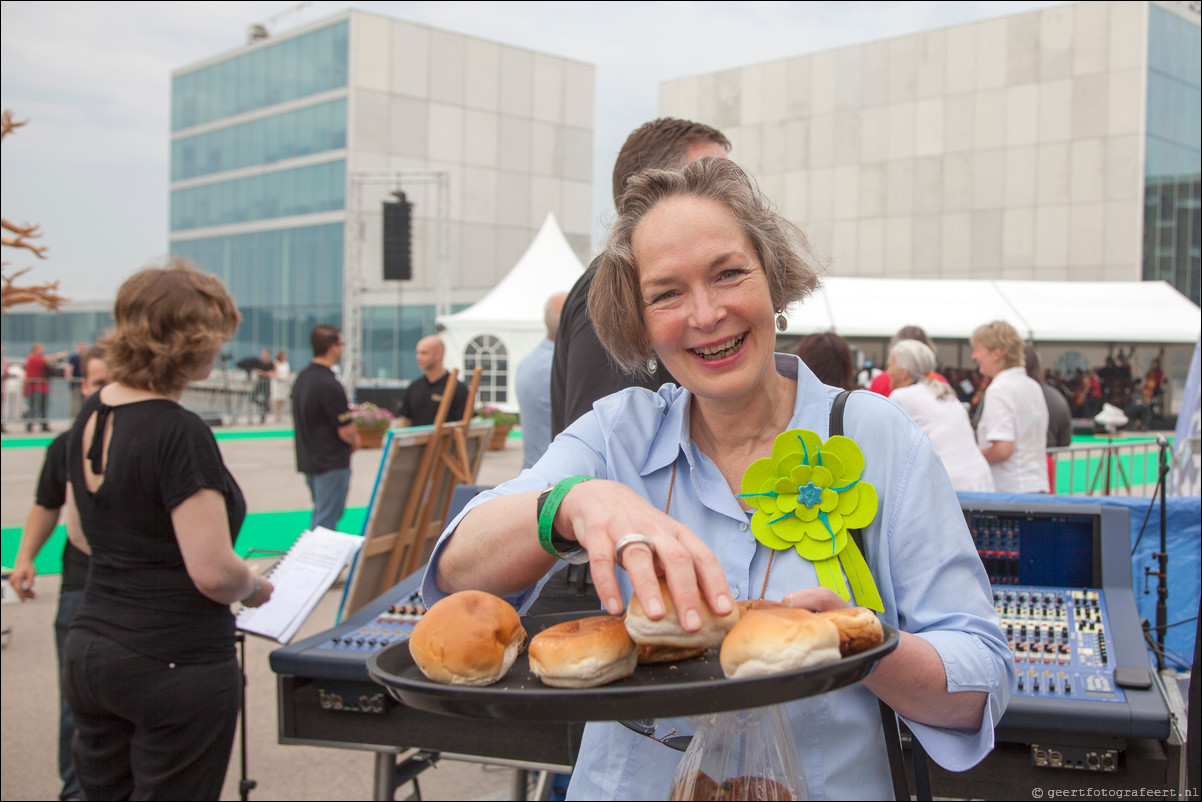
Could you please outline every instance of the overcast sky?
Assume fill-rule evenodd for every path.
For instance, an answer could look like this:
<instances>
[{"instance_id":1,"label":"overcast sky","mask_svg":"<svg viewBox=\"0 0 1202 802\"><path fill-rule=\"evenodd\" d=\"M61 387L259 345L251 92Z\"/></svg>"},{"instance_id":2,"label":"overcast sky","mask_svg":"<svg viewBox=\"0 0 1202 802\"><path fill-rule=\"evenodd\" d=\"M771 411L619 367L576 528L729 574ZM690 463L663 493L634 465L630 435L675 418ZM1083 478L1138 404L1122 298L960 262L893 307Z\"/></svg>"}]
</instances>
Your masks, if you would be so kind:
<instances>
[{"instance_id":1,"label":"overcast sky","mask_svg":"<svg viewBox=\"0 0 1202 802\"><path fill-rule=\"evenodd\" d=\"M109 300L124 277L167 251L170 71L243 45L247 26L279 16L269 27L277 34L352 7L591 63L596 67L594 162L594 241L612 212L609 182L613 159L629 130L656 116L658 83L662 81L1061 4L1056 2L630 2L314 2L292 13L290 2L4 2L0 9L0 105L31 123L6 137L0 155L3 217L15 223L40 222L49 258L39 261L25 253L5 248L6 275L32 264L36 269L18 282L60 279L62 294L77 300Z\"/></svg>"}]
</instances>

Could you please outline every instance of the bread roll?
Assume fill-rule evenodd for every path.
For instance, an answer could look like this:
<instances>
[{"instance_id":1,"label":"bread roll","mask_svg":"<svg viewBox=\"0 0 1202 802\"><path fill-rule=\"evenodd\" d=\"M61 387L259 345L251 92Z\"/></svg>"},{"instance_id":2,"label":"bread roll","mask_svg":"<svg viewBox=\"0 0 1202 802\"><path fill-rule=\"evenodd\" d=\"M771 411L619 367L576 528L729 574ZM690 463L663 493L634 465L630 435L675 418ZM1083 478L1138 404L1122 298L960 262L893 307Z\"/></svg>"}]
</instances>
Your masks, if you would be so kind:
<instances>
[{"instance_id":1,"label":"bread roll","mask_svg":"<svg viewBox=\"0 0 1202 802\"><path fill-rule=\"evenodd\" d=\"M832 622L807 610L781 607L756 610L746 613L728 634L722 644L720 660L725 676L737 679L763 676L831 663L840 659L838 630Z\"/></svg>"},{"instance_id":2,"label":"bread roll","mask_svg":"<svg viewBox=\"0 0 1202 802\"><path fill-rule=\"evenodd\" d=\"M818 614L834 623L839 633L841 655L845 657L865 651L881 644L884 638L882 626L876 615L867 608L861 606L825 611Z\"/></svg>"},{"instance_id":3,"label":"bread roll","mask_svg":"<svg viewBox=\"0 0 1202 802\"><path fill-rule=\"evenodd\" d=\"M634 644L627 633L621 618L610 616L597 616L557 624L535 635L530 642L528 657L531 670L546 685L565 688L585 688L596 687L630 676L636 667L637 659Z\"/></svg>"},{"instance_id":4,"label":"bread roll","mask_svg":"<svg viewBox=\"0 0 1202 802\"><path fill-rule=\"evenodd\" d=\"M668 798L670 802L703 801L718 800L722 798L718 784L707 774L697 770L676 783L673 787Z\"/></svg>"},{"instance_id":5,"label":"bread roll","mask_svg":"<svg viewBox=\"0 0 1202 802\"><path fill-rule=\"evenodd\" d=\"M469 590L451 594L432 605L416 624L409 640L410 651L417 666L429 679L440 683L479 686L492 684L505 675L525 645L527 636L517 613L509 603L498 597L482 591Z\"/></svg>"},{"instance_id":6,"label":"bread roll","mask_svg":"<svg viewBox=\"0 0 1202 802\"><path fill-rule=\"evenodd\" d=\"M648 618L636 596L632 596L625 617L626 628L635 643L659 646L688 647L707 649L721 644L724 637L739 620L739 609L735 605L729 614L722 616L715 615L703 601L701 609L702 627L696 632L686 632L680 623L665 581L661 576L659 583L666 611L664 616L657 621Z\"/></svg>"},{"instance_id":7,"label":"bread roll","mask_svg":"<svg viewBox=\"0 0 1202 802\"><path fill-rule=\"evenodd\" d=\"M750 599L736 603L743 614L753 610L764 609L779 608L784 606L781 602L769 600L758 599Z\"/></svg>"},{"instance_id":8,"label":"bread roll","mask_svg":"<svg viewBox=\"0 0 1202 802\"><path fill-rule=\"evenodd\" d=\"M787 802L798 799L788 787L779 782L759 776L743 776L724 780L719 787L720 800L734 800L774 802L779 801Z\"/></svg>"},{"instance_id":9,"label":"bread roll","mask_svg":"<svg viewBox=\"0 0 1202 802\"><path fill-rule=\"evenodd\" d=\"M644 644L640 644L635 648L639 665L646 665L679 662L700 657L707 651L707 647L680 647Z\"/></svg>"}]
</instances>

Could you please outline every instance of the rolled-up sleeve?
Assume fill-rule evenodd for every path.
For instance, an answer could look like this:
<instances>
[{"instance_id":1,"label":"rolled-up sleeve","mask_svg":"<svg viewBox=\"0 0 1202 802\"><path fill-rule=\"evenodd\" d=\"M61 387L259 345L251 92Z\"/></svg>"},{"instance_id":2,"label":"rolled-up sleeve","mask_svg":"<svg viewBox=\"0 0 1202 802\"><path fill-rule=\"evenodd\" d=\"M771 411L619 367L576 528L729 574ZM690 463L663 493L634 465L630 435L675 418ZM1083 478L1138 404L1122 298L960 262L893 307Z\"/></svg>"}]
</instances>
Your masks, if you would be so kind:
<instances>
[{"instance_id":1,"label":"rolled-up sleeve","mask_svg":"<svg viewBox=\"0 0 1202 802\"><path fill-rule=\"evenodd\" d=\"M933 727L905 719L934 760L950 771L964 771L981 761L994 746L994 728L1007 707L1015 676L1013 660L993 606L991 588L964 519L960 504L942 463L926 435L914 426L901 429L903 437L890 438L880 432L891 469L887 495L882 496L881 523L887 544L888 564L872 561L886 599L887 618L896 615L898 627L927 641L937 652L945 668L948 692L980 691L988 694L982 725L977 731Z\"/></svg>"}]
</instances>

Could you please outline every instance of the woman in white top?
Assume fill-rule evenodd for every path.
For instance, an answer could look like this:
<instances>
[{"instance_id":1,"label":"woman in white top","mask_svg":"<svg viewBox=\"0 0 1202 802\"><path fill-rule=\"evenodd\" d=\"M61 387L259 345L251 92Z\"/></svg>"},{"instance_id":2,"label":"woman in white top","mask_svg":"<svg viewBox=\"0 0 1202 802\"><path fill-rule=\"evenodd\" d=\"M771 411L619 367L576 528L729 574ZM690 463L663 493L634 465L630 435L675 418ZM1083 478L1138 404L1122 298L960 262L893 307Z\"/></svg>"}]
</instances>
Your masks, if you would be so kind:
<instances>
[{"instance_id":1,"label":"woman in white top","mask_svg":"<svg viewBox=\"0 0 1202 802\"><path fill-rule=\"evenodd\" d=\"M902 340L895 344L889 355L887 371L893 391L889 398L900 406L929 437L945 467L956 491L993 492L995 488L991 469L977 445L968 415L949 384L928 377L935 370L936 360L933 351L923 343L916 340Z\"/></svg>"},{"instance_id":2,"label":"woman in white top","mask_svg":"<svg viewBox=\"0 0 1202 802\"><path fill-rule=\"evenodd\" d=\"M292 375L285 351L280 350L277 354L273 364L273 373L270 388L270 398L274 409L277 422L281 422L284 407L290 396L290 390Z\"/></svg>"},{"instance_id":3,"label":"woman in white top","mask_svg":"<svg viewBox=\"0 0 1202 802\"><path fill-rule=\"evenodd\" d=\"M977 443L991 466L997 491L1011 493L1048 493L1049 489L1046 459L1047 403L1039 384L1028 377L1024 369L1023 342L1013 326L1003 320L977 327L971 337L972 357L979 365L980 372L991 380L982 400L983 408L977 427Z\"/></svg>"}]
</instances>

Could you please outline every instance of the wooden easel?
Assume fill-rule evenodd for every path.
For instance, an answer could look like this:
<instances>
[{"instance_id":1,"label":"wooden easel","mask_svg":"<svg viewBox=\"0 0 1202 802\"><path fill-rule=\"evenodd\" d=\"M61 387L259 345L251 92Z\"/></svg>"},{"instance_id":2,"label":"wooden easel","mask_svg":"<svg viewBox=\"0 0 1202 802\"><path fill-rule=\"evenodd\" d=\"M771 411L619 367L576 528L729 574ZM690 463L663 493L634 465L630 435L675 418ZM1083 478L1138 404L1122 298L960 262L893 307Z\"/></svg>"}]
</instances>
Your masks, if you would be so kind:
<instances>
[{"instance_id":1,"label":"wooden easel","mask_svg":"<svg viewBox=\"0 0 1202 802\"><path fill-rule=\"evenodd\" d=\"M385 451L364 530L365 542L357 560L342 612L344 616L352 613L414 571L427 559L442 529L452 492L457 485L474 483L487 448L493 426L491 422L470 422L483 368L477 367L473 375L462 420L447 423L446 419L458 382L458 370L451 372L433 426L392 430Z\"/></svg>"}]
</instances>

